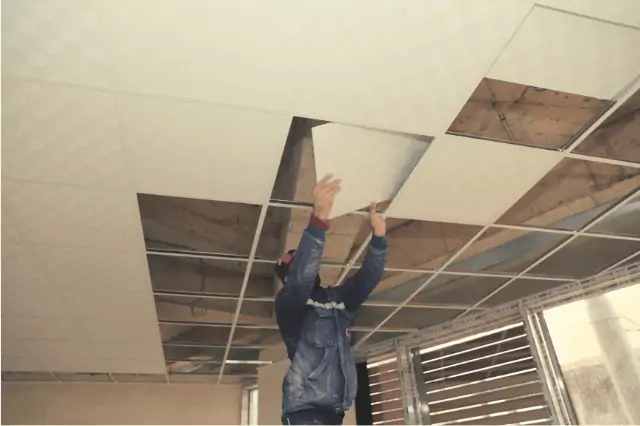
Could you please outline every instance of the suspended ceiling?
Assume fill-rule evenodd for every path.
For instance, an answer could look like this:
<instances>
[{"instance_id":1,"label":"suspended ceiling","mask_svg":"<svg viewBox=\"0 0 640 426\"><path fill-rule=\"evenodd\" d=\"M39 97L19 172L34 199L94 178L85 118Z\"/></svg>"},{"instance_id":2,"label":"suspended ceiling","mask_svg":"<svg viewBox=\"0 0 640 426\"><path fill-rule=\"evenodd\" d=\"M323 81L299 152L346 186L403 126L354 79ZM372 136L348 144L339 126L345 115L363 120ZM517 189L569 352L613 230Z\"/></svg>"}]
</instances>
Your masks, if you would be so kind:
<instances>
[{"instance_id":1,"label":"suspended ceiling","mask_svg":"<svg viewBox=\"0 0 640 426\"><path fill-rule=\"evenodd\" d=\"M605 10L595 2L426 0L372 5L368 2L270 2L268 9L253 1L132 1L126 5L99 0L15 1L3 2L2 221L2 363L4 372L53 372L59 380L73 380L72 373L104 373L93 377L134 381L130 374L169 375L170 380L213 381L253 376L260 362L260 348L278 343L272 302L278 287L272 264L284 250L295 247L305 227L316 165L311 130L327 121L359 127L334 149L342 164L353 164L361 191L376 193L381 171L366 162L379 153L374 144L362 151L377 129L431 141L387 210L390 250L384 278L355 320L353 338L358 345L379 341L557 286L637 259L639 248L640 171L638 75L640 68L640 22L634 21L634 0L618 1ZM368 234L364 214L356 212L333 219L320 276L329 284L356 272Z\"/></svg>"}]
</instances>

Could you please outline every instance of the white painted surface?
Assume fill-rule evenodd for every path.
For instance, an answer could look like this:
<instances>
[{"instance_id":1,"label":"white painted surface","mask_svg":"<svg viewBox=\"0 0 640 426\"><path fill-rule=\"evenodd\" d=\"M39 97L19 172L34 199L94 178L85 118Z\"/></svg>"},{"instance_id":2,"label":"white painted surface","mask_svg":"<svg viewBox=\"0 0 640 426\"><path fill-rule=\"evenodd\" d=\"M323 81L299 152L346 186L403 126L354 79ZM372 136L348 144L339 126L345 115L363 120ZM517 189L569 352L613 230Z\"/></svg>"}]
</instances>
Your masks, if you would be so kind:
<instances>
[{"instance_id":1,"label":"white painted surface","mask_svg":"<svg viewBox=\"0 0 640 426\"><path fill-rule=\"evenodd\" d=\"M493 66L487 76L491 78L590 96L603 99L611 99L637 76L640 70L640 30L626 27L539 7L535 7L515 34L504 51Z\"/></svg>"},{"instance_id":2,"label":"white painted surface","mask_svg":"<svg viewBox=\"0 0 640 426\"><path fill-rule=\"evenodd\" d=\"M388 216L413 219L482 225L491 223L498 218L552 168L562 159L561 154L522 146L498 143L477 139L448 135L444 135L436 138L387 211Z\"/></svg>"},{"instance_id":3,"label":"white painted surface","mask_svg":"<svg viewBox=\"0 0 640 426\"><path fill-rule=\"evenodd\" d=\"M18 18L6 20L5 33L6 52L3 73L37 77L158 95L166 95L254 107L270 111L421 134L438 134L446 128L489 68L532 5L534 0L499 0L485 1L449 0L409 0L401 2L385 2L322 0L299 2L273 0L267 6L259 0L221 1L195 0L138 0L127 2L127 8L118 3L101 0L60 0L55 3L44 0L6 0L5 15Z\"/></svg>"},{"instance_id":4,"label":"white painted surface","mask_svg":"<svg viewBox=\"0 0 640 426\"><path fill-rule=\"evenodd\" d=\"M118 96L117 101L125 153L133 187L137 192L195 198L263 204L271 193L291 122L291 116L275 115L253 111L192 103L187 103L139 97Z\"/></svg>"},{"instance_id":5,"label":"white painted surface","mask_svg":"<svg viewBox=\"0 0 640 426\"><path fill-rule=\"evenodd\" d=\"M237 385L222 385L216 386L196 385L81 383L75 384L2 383L2 424L139 424L218 424L223 425L240 424L241 402L241 387Z\"/></svg>"},{"instance_id":6,"label":"white painted surface","mask_svg":"<svg viewBox=\"0 0 640 426\"><path fill-rule=\"evenodd\" d=\"M636 0L539 0L535 0L537 4L546 6L582 15L640 28L640 3Z\"/></svg>"},{"instance_id":7,"label":"white painted surface","mask_svg":"<svg viewBox=\"0 0 640 426\"><path fill-rule=\"evenodd\" d=\"M337 124L326 124L313 128L313 136L315 168L318 179L329 173L342 180L342 189L333 206L331 217L341 216L367 206L373 201L380 202L391 199L395 196L427 149L428 143L406 135L378 131Z\"/></svg>"}]
</instances>

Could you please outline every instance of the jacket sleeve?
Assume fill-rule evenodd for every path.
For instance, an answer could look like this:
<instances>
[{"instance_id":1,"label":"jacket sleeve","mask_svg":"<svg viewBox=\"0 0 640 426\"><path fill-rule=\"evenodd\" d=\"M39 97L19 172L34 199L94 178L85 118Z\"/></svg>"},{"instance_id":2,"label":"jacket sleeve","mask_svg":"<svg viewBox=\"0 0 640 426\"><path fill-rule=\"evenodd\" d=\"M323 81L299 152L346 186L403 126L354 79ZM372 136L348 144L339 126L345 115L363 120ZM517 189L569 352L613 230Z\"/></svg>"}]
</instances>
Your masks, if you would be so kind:
<instances>
[{"instance_id":1,"label":"jacket sleeve","mask_svg":"<svg viewBox=\"0 0 640 426\"><path fill-rule=\"evenodd\" d=\"M387 241L386 237L378 237L374 235L371 240L362 266L355 275L338 288L341 293L341 297L348 311L355 313L381 280L387 258Z\"/></svg>"},{"instance_id":2,"label":"jacket sleeve","mask_svg":"<svg viewBox=\"0 0 640 426\"><path fill-rule=\"evenodd\" d=\"M276 310L285 309L295 309L304 306L311 294L318 274L324 246L328 224L312 215L308 226L304 231L297 249L294 256L287 278L286 283L280 291L276 302Z\"/></svg>"}]
</instances>

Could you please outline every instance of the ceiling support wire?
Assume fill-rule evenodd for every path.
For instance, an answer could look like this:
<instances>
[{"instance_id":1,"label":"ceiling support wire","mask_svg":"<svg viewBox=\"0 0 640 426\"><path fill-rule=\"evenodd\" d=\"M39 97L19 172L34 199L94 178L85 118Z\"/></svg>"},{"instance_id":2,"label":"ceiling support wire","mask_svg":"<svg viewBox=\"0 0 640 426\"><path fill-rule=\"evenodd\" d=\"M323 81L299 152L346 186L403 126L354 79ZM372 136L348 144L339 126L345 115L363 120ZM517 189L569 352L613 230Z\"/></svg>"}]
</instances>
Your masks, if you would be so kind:
<instances>
[{"instance_id":1,"label":"ceiling support wire","mask_svg":"<svg viewBox=\"0 0 640 426\"><path fill-rule=\"evenodd\" d=\"M582 235L582 232L590 229L624 206L626 203L640 193L640 189L639 189L629 194L616 204L596 218L580 230L575 232L574 235L561 242L552 249L546 253L520 273L506 282L473 305L474 307L482 304L528 272L543 262L557 252ZM455 318L454 321L459 319L473 310L467 309Z\"/></svg>"},{"instance_id":2,"label":"ceiling support wire","mask_svg":"<svg viewBox=\"0 0 640 426\"><path fill-rule=\"evenodd\" d=\"M220 385L226 364L233 341L234 334L240 315L243 300L248 284L258 245L259 240L264 226L269 203L266 203L262 205L256 230L253 240L244 276L236 309L224 355L218 378L216 383Z\"/></svg>"},{"instance_id":3,"label":"ceiling support wire","mask_svg":"<svg viewBox=\"0 0 640 426\"><path fill-rule=\"evenodd\" d=\"M354 349L358 349L362 344L385 324L401 309L406 305L440 274L440 270L438 270L430 277L417 289L411 294L395 309L385 318L370 332L363 337L354 345ZM483 227L480 231L458 250L442 265L441 269L445 269L457 259L460 255L489 229L489 225Z\"/></svg>"}]
</instances>

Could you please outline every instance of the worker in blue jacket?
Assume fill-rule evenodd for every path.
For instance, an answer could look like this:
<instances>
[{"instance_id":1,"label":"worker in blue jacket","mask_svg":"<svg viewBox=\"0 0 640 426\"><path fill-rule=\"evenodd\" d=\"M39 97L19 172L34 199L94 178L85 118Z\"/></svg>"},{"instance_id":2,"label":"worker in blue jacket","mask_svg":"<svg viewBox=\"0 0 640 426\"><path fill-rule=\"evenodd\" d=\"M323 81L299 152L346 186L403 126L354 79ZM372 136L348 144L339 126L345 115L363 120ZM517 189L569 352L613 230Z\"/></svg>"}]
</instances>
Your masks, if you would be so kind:
<instances>
[{"instance_id":1,"label":"worker in blue jacket","mask_svg":"<svg viewBox=\"0 0 640 426\"><path fill-rule=\"evenodd\" d=\"M373 234L365 259L359 271L341 286L322 288L318 274L325 242L325 234L330 225L328 220L335 197L341 189L341 182L328 174L315 187L313 193L313 214L296 250L291 250L277 263L276 270L284 285L277 295L275 305L278 327L285 343L291 364L283 382L282 423L294 425L341 425L346 411L350 409L357 392L357 376L354 360L351 353L350 326L354 315L381 279L387 258L386 224L383 216L377 213L375 202L370 206L369 219Z\"/></svg>"}]
</instances>

